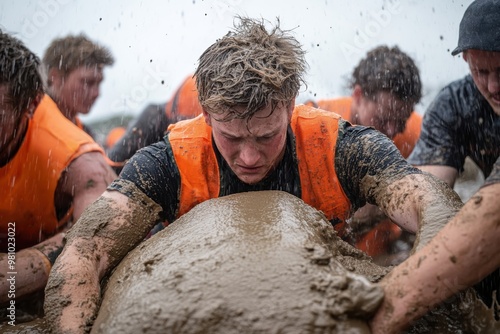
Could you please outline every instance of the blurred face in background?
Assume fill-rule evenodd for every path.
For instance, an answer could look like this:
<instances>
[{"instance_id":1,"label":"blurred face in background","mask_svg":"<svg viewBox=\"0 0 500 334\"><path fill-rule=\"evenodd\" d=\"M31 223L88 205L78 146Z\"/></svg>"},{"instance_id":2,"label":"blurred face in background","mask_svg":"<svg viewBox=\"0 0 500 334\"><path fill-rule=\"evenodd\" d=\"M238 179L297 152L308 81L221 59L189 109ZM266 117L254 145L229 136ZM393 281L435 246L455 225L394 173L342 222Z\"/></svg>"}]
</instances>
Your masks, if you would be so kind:
<instances>
[{"instance_id":1,"label":"blurred face in background","mask_svg":"<svg viewBox=\"0 0 500 334\"><path fill-rule=\"evenodd\" d=\"M49 74L51 83L49 89L49 93L55 101L60 109L66 117L73 121L78 114L85 114L89 113L91 108L99 96L100 85L103 80L103 65L94 65L92 66L82 66L77 68L66 74L56 69L51 69Z\"/></svg>"},{"instance_id":2,"label":"blurred face in background","mask_svg":"<svg viewBox=\"0 0 500 334\"><path fill-rule=\"evenodd\" d=\"M378 92L372 97L365 96L362 91L361 87L356 86L353 93L353 97L351 121L356 124L373 127L377 130L383 133L391 139L398 134L404 131L406 123L412 112L414 107L412 103L406 102L385 91Z\"/></svg>"}]
</instances>

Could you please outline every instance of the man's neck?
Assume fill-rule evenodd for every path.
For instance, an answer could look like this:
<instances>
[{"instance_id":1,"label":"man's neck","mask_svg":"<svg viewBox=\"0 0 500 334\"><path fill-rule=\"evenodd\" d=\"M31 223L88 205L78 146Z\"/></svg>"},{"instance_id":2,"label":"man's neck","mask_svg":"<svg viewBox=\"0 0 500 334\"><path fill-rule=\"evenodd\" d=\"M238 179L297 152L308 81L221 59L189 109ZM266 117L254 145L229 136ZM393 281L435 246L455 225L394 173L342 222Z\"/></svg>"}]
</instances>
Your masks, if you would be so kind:
<instances>
[{"instance_id":1,"label":"man's neck","mask_svg":"<svg viewBox=\"0 0 500 334\"><path fill-rule=\"evenodd\" d=\"M77 123L77 113L73 112L70 108L66 106L64 102L59 100L56 96L51 93L49 93L49 95L55 103L63 115L69 120L76 125Z\"/></svg>"}]
</instances>

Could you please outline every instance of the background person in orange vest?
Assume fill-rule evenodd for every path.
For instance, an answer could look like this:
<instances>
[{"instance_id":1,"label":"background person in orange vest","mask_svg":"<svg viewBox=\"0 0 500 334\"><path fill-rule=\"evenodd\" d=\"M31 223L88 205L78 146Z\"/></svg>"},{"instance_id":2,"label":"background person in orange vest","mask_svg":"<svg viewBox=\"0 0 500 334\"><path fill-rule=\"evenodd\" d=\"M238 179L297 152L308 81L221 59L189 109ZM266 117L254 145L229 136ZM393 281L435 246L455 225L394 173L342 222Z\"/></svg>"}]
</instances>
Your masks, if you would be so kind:
<instances>
[{"instance_id":1,"label":"background person in orange vest","mask_svg":"<svg viewBox=\"0 0 500 334\"><path fill-rule=\"evenodd\" d=\"M126 132L114 144L107 152L109 159L117 163L124 163L133 156L134 153L141 148L160 141L164 136L169 125L177 122L181 120L192 118L202 113L202 110L198 100L198 96L194 77L190 74L181 84L167 103L158 105L152 104L146 107L132 124L128 127ZM123 166L115 167L115 171L120 172Z\"/></svg>"},{"instance_id":2,"label":"background person in orange vest","mask_svg":"<svg viewBox=\"0 0 500 334\"><path fill-rule=\"evenodd\" d=\"M411 57L401 51L398 47L378 46L367 53L366 57L362 59L353 71L349 84L352 90L352 96L333 99L325 99L307 103L322 109L338 113L342 117L353 124L373 127L391 138L405 159L409 156L419 137L422 117L414 111L415 105L420 101L422 94L422 86L418 69ZM391 247L402 235L401 229L383 216L378 208L369 204L356 212L349 228L355 230L344 236L358 247L375 258L379 264L394 264L399 261L408 253L404 251L395 258L387 258L386 255L391 252ZM404 250L409 251L410 246Z\"/></svg>"},{"instance_id":3,"label":"background person in orange vest","mask_svg":"<svg viewBox=\"0 0 500 334\"><path fill-rule=\"evenodd\" d=\"M307 65L302 47L289 30L282 31L278 25L267 30L265 21L239 17L235 22L235 29L216 41L201 55L195 77L203 114L195 118L172 124L163 140L140 150L127 162L119 177L79 220L68 235L66 247L53 268L46 290L45 311L53 332L82 333L95 317L100 301L100 280L133 248L139 244L157 222L166 220L172 223L167 229L175 225L175 219L200 203L210 199L247 191L278 190L290 193L324 213L334 225L349 217L351 212L368 202L379 205L390 218L413 233L420 231L422 243L435 233L430 231L447 221L462 206L459 197L447 185L409 165L387 137L374 129L361 126L353 126L333 113L295 103ZM432 223L433 229L427 229L428 223Z\"/></svg>"},{"instance_id":4,"label":"background person in orange vest","mask_svg":"<svg viewBox=\"0 0 500 334\"><path fill-rule=\"evenodd\" d=\"M114 64L114 60L109 50L92 41L84 35L73 36L72 34L67 36L53 40L46 50L43 59L44 72L46 75L47 92L55 102L65 117L82 129L95 138L91 129L83 124L77 115L81 114L88 114L100 94L100 85L104 79L103 70L105 66Z\"/></svg>"},{"instance_id":5,"label":"background person in orange vest","mask_svg":"<svg viewBox=\"0 0 500 334\"><path fill-rule=\"evenodd\" d=\"M0 188L2 192L0 199L0 266L2 273L0 284L0 304L17 299L44 289L51 267L62 248L64 233L72 223L78 219L85 208L101 194L116 176L105 162L102 149L85 133L63 116L49 96L44 94L42 80L39 74L39 59L18 40L0 31ZM11 287L4 276L6 272L15 272L15 292L9 293Z\"/></svg>"},{"instance_id":6,"label":"background person in orange vest","mask_svg":"<svg viewBox=\"0 0 500 334\"><path fill-rule=\"evenodd\" d=\"M105 149L109 149L114 146L115 143L125 134L127 129L122 126L118 126L111 129L106 136L104 147Z\"/></svg>"}]
</instances>

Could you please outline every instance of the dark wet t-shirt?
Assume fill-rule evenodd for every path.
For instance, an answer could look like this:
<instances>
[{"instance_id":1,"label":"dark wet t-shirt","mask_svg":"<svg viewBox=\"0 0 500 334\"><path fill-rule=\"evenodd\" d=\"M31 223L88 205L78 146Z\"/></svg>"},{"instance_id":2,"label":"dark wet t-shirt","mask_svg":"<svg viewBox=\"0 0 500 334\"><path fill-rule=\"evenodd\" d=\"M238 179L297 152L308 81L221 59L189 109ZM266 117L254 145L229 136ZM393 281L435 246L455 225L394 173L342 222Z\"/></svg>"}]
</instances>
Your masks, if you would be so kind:
<instances>
[{"instance_id":1,"label":"dark wet t-shirt","mask_svg":"<svg viewBox=\"0 0 500 334\"><path fill-rule=\"evenodd\" d=\"M466 157L471 157L482 170L486 177L490 174L494 164L500 154L500 117L493 110L474 84L472 77L469 75L464 78L453 82L440 91L424 115L420 137L408 161L412 164L419 166L424 165L438 165L449 166L461 171Z\"/></svg>"},{"instance_id":2,"label":"dark wet t-shirt","mask_svg":"<svg viewBox=\"0 0 500 334\"><path fill-rule=\"evenodd\" d=\"M408 164L390 140L384 135L374 129L361 126L352 126L343 120L339 122L339 135L336 148L335 167L341 187L355 210L367 202L376 203L372 194L364 194L360 188L361 180L368 175L378 175L381 180L391 183L407 175L420 173L420 171ZM167 135L164 140L139 150L124 167L117 181L113 182L108 189L120 191L127 196L127 192L121 185L120 180L131 181L143 192L163 208L162 218L170 222L174 221L178 210L180 189L180 176ZM284 157L275 169L263 180L256 184L249 185L239 180L222 157L218 150L214 147L220 172L220 197L241 192L265 190L282 190L301 198L301 191L294 134L289 126Z\"/></svg>"}]
</instances>

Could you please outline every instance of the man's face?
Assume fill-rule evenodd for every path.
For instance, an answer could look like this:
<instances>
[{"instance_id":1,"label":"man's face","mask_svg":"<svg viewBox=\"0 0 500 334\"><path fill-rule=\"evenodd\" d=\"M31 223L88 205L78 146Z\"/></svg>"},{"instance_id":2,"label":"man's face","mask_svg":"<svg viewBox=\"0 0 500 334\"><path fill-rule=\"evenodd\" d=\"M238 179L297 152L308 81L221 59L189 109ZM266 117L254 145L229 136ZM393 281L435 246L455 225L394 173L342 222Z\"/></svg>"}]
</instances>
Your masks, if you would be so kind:
<instances>
[{"instance_id":1,"label":"man's face","mask_svg":"<svg viewBox=\"0 0 500 334\"><path fill-rule=\"evenodd\" d=\"M472 77L478 89L488 102L496 114L500 116L500 52L476 50L467 50L463 55L469 66Z\"/></svg>"},{"instance_id":2,"label":"man's face","mask_svg":"<svg viewBox=\"0 0 500 334\"><path fill-rule=\"evenodd\" d=\"M405 102L396 97L392 94L388 92L378 92L373 98L362 96L357 100L356 107L357 112L355 117L352 121L359 125L370 126L383 133L391 139L399 133L403 132L405 128L406 122L410 116L414 106L412 103Z\"/></svg>"},{"instance_id":3,"label":"man's face","mask_svg":"<svg viewBox=\"0 0 500 334\"><path fill-rule=\"evenodd\" d=\"M58 105L65 115L71 117L75 117L78 113L87 114L95 102L99 95L99 87L103 79L103 69L102 65L95 65L93 66L82 66L72 71L64 76L62 72L56 71L51 72L52 78L52 84L50 88L51 92Z\"/></svg>"},{"instance_id":4,"label":"man's face","mask_svg":"<svg viewBox=\"0 0 500 334\"><path fill-rule=\"evenodd\" d=\"M236 119L226 122L217 121L214 117L205 112L204 113L207 124L212 126L213 137L216 145L225 160L229 165L232 170L240 180L248 184L254 184L264 179L273 168L275 168L282 158L285 150L287 127L290 122L292 113L295 104L291 102L289 106L279 105L270 116L271 107L269 106L256 113L248 123L246 119ZM245 109L241 107L236 109Z\"/></svg>"}]
</instances>

